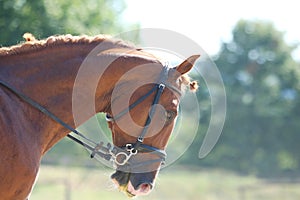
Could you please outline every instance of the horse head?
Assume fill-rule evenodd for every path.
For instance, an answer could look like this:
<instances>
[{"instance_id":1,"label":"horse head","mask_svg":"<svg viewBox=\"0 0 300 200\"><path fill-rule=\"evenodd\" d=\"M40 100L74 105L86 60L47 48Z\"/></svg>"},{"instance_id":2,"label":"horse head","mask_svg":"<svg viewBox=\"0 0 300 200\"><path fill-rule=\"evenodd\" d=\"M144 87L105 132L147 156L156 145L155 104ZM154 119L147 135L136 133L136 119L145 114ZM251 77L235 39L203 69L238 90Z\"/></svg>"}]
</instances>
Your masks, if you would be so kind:
<instances>
[{"instance_id":1,"label":"horse head","mask_svg":"<svg viewBox=\"0 0 300 200\"><path fill-rule=\"evenodd\" d=\"M195 55L190 57L186 60L177 66L172 68L167 67L160 63L151 63L135 68L116 84L111 100L111 107L107 115L108 126L111 130L114 145L120 148L129 150L133 155L125 162L119 161L116 165L116 171L111 177L116 185L129 196L146 195L152 190L158 172L166 156L165 151L168 141L176 121L178 113L180 99L183 88L187 86L193 91L197 89L197 83L190 80L187 74L192 68L194 63L199 56ZM122 158L116 158L117 160Z\"/></svg>"}]
</instances>

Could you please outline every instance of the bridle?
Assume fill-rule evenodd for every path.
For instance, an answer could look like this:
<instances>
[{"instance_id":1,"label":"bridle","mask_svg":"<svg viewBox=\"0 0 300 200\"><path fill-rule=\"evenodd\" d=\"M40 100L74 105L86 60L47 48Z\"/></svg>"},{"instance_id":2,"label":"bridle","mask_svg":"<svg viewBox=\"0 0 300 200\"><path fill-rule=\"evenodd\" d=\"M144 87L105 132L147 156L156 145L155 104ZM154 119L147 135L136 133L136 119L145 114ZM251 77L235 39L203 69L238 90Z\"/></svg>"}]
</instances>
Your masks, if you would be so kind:
<instances>
[{"instance_id":1,"label":"bridle","mask_svg":"<svg viewBox=\"0 0 300 200\"><path fill-rule=\"evenodd\" d=\"M156 106L152 106L158 103L160 98L166 87L172 90L181 95L181 91L176 87L168 83L168 75L171 68L164 66L161 72L158 80L155 85L150 91L130 105L130 106L114 116L106 114L106 120L110 122L114 122L122 117L132 109L149 97L152 93L156 92L149 114L146 120L145 125L141 133L137 138L136 142L132 144L130 142L123 147L117 147L110 143L104 144L104 142L97 143L90 139L86 137L81 133L63 121L48 110L32 99L19 91L17 89L5 82L0 80L0 84L9 90L29 104L49 117L64 127L77 135L76 137L70 134L66 135L71 139L77 143L85 147L92 152L91 153L90 157L93 158L97 156L108 161L112 161L118 170L127 171L132 171L133 167L146 165L158 162L164 163L166 156L166 152L163 150L149 145L143 144L144 139L148 131L149 125L151 123L151 119L154 115ZM154 155L154 159L145 161L138 163L135 161L131 161L132 157L139 153L150 153Z\"/></svg>"},{"instance_id":2,"label":"bridle","mask_svg":"<svg viewBox=\"0 0 300 200\"><path fill-rule=\"evenodd\" d=\"M116 154L115 163L121 166L125 165L130 159L130 158L138 153L150 152L158 156L160 158L146 162L150 163L157 162L164 162L166 157L166 153L165 151L152 146L150 146L143 144L144 139L148 131L149 126L151 122L151 120L154 115L156 107L154 106L158 103L161 96L166 87L172 90L181 95L181 91L177 88L170 84L167 81L170 68L164 65L160 75L160 76L157 82L153 88L147 93L143 96L138 99L127 108L123 110L119 113L117 115L113 116L106 114L106 120L110 122L114 122L118 120L131 110L142 102L147 98L153 93L156 92L154 99L143 129L141 133L137 138L136 142L133 144L129 143L125 145L125 147L121 148L128 152L122 151ZM125 156L120 163L118 160L118 156ZM137 165L137 163L134 164Z\"/></svg>"}]
</instances>

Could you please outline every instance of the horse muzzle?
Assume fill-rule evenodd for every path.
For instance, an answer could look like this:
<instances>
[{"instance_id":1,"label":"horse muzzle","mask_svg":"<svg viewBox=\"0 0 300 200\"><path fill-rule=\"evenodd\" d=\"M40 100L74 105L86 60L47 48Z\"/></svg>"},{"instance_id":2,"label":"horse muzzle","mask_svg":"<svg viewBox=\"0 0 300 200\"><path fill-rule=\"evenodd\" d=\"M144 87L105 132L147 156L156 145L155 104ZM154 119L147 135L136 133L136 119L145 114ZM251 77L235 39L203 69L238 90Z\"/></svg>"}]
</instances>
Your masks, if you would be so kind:
<instances>
[{"instance_id":1,"label":"horse muzzle","mask_svg":"<svg viewBox=\"0 0 300 200\"><path fill-rule=\"evenodd\" d=\"M147 195L151 192L154 187L155 179L158 172L158 171L142 173L131 173L119 171L116 171L111 177L114 183L118 186L119 190L125 192L129 197Z\"/></svg>"}]
</instances>

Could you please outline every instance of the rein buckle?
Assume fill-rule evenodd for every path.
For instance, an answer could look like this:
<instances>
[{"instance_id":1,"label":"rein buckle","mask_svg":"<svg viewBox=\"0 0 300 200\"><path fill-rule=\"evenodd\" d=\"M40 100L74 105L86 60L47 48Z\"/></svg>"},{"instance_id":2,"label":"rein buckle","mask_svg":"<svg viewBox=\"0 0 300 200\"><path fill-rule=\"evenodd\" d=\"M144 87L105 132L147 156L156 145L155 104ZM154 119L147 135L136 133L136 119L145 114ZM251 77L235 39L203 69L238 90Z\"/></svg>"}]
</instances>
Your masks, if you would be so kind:
<instances>
[{"instance_id":1,"label":"rein buckle","mask_svg":"<svg viewBox=\"0 0 300 200\"><path fill-rule=\"evenodd\" d=\"M137 154L138 152L133 146L132 144L126 144L126 150L127 152L122 151L116 154L117 155L112 155L112 156L114 163L120 166L121 166L125 165L132 156ZM127 153L128 151L129 153L129 154Z\"/></svg>"}]
</instances>

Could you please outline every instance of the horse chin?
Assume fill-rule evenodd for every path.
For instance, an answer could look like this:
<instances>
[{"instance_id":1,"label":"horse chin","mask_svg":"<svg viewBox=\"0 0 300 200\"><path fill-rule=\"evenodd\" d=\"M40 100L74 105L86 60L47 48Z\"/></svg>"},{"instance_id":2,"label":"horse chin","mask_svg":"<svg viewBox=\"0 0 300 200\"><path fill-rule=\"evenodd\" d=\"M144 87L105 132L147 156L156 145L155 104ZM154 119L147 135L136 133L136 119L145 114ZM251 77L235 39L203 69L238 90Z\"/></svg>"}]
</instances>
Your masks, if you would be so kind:
<instances>
[{"instance_id":1,"label":"horse chin","mask_svg":"<svg viewBox=\"0 0 300 200\"><path fill-rule=\"evenodd\" d=\"M148 195L151 191L153 187L157 171L153 172L141 173L131 173L119 171L116 171L115 173L111 175L111 178L120 191L124 192L128 197L140 196L144 195Z\"/></svg>"}]
</instances>

